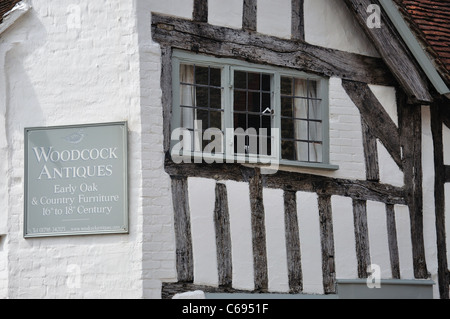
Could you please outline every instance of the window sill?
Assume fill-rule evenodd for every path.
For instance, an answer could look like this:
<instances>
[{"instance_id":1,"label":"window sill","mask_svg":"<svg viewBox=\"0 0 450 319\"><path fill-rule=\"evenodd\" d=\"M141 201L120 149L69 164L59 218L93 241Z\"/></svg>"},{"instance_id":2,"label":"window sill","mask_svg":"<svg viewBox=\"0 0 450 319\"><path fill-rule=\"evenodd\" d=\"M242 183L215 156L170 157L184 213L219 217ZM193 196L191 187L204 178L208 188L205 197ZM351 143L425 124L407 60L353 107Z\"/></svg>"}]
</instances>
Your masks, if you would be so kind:
<instances>
[{"instance_id":1,"label":"window sill","mask_svg":"<svg viewBox=\"0 0 450 319\"><path fill-rule=\"evenodd\" d=\"M176 163L194 163L199 164L204 162L212 164L214 163L223 164L261 165L263 167L270 166L270 169L277 169L275 170L283 169L283 167L290 167L310 169L330 171L335 171L339 170L339 166L330 164L318 163L299 162L286 160L278 160L273 158L267 157L255 157L233 156L221 157L205 156L199 153L196 153L191 156L178 156L176 162L173 157L172 160Z\"/></svg>"},{"instance_id":2,"label":"window sill","mask_svg":"<svg viewBox=\"0 0 450 319\"><path fill-rule=\"evenodd\" d=\"M298 162L294 161L282 160L280 162L280 166L292 167L303 168L314 169L331 171L335 171L339 170L339 166L330 164L318 163Z\"/></svg>"}]
</instances>

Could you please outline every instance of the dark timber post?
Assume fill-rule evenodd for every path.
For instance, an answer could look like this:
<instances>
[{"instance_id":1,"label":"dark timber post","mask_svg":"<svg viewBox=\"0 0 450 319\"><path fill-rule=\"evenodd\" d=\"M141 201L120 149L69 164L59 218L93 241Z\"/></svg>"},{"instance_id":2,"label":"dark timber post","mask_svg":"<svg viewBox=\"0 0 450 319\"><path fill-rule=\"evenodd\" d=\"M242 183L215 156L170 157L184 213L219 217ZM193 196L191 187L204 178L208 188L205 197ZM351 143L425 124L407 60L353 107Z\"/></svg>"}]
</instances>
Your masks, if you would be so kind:
<instances>
[{"instance_id":1,"label":"dark timber post","mask_svg":"<svg viewBox=\"0 0 450 319\"><path fill-rule=\"evenodd\" d=\"M179 282L194 282L193 255L191 231L190 214L188 192L188 185L186 177L172 177L172 197L174 209L174 217L176 241L176 260L178 279Z\"/></svg>"},{"instance_id":2,"label":"dark timber post","mask_svg":"<svg viewBox=\"0 0 450 319\"><path fill-rule=\"evenodd\" d=\"M422 128L421 105L416 104L412 105L407 103L407 96L403 93L399 91L397 101L398 106L400 141L403 152L402 157L406 198L410 212L411 224L411 231L413 251L414 274L416 279L427 279L428 275L425 253L423 221L423 191L422 184L423 180L422 163Z\"/></svg>"},{"instance_id":3,"label":"dark timber post","mask_svg":"<svg viewBox=\"0 0 450 319\"><path fill-rule=\"evenodd\" d=\"M293 40L296 40L305 41L304 17L304 0L292 0L292 23L291 36Z\"/></svg>"},{"instance_id":4,"label":"dark timber post","mask_svg":"<svg viewBox=\"0 0 450 319\"><path fill-rule=\"evenodd\" d=\"M436 225L437 242L438 262L438 275L440 298L443 299L449 299L450 297L449 289L450 281L448 268L446 235L445 222L445 185L446 179L443 148L443 120L445 124L448 119L443 115L445 108L441 108L441 104L437 103L431 106L431 123L434 148L435 184L435 203Z\"/></svg>"},{"instance_id":5,"label":"dark timber post","mask_svg":"<svg viewBox=\"0 0 450 319\"><path fill-rule=\"evenodd\" d=\"M356 250L358 263L358 275L360 279L368 278L368 267L371 263L370 255L369 238L368 230L367 211L367 202L360 200L353 200L354 225L355 231Z\"/></svg>"},{"instance_id":6,"label":"dark timber post","mask_svg":"<svg viewBox=\"0 0 450 319\"><path fill-rule=\"evenodd\" d=\"M243 24L242 26L244 30L251 31L256 31L257 29L257 0L244 0L243 13Z\"/></svg>"},{"instance_id":7,"label":"dark timber post","mask_svg":"<svg viewBox=\"0 0 450 319\"><path fill-rule=\"evenodd\" d=\"M222 287L232 287L232 248L230 228L230 221L228 205L228 198L226 185L217 183L215 193L216 193L216 197L214 213L214 217L216 237L217 257L218 266L219 286Z\"/></svg>"},{"instance_id":8,"label":"dark timber post","mask_svg":"<svg viewBox=\"0 0 450 319\"><path fill-rule=\"evenodd\" d=\"M318 202L319 208L320 224L321 232L322 260L323 284L325 294L335 294L336 290L335 253L334 241L333 224L332 215L331 196L327 195L319 195Z\"/></svg>"},{"instance_id":9,"label":"dark timber post","mask_svg":"<svg viewBox=\"0 0 450 319\"><path fill-rule=\"evenodd\" d=\"M297 208L296 191L284 191L285 222L286 246L287 251L288 269L288 276L290 292L297 294L303 292L303 284L301 260L301 255L299 231L299 226L297 214Z\"/></svg>"},{"instance_id":10,"label":"dark timber post","mask_svg":"<svg viewBox=\"0 0 450 319\"><path fill-rule=\"evenodd\" d=\"M203 22L207 23L208 21L208 0L194 0L193 20L199 22Z\"/></svg>"},{"instance_id":11,"label":"dark timber post","mask_svg":"<svg viewBox=\"0 0 450 319\"><path fill-rule=\"evenodd\" d=\"M267 291L268 287L268 274L267 253L266 242L265 219L265 214L263 202L263 189L261 173L259 169L254 169L254 176L249 178L251 213L252 235L253 249L254 271L255 291Z\"/></svg>"}]
</instances>

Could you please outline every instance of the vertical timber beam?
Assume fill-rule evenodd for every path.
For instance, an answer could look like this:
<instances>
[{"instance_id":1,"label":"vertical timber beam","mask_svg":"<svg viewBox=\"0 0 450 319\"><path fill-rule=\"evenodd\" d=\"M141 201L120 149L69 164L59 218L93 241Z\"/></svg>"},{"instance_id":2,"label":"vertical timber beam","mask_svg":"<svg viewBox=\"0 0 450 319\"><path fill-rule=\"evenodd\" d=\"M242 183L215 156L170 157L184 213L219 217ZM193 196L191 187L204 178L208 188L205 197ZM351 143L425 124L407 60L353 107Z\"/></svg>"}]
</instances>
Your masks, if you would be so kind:
<instances>
[{"instance_id":1,"label":"vertical timber beam","mask_svg":"<svg viewBox=\"0 0 450 319\"><path fill-rule=\"evenodd\" d=\"M208 21L208 0L194 0L193 20L197 22L203 22L207 23Z\"/></svg>"},{"instance_id":2,"label":"vertical timber beam","mask_svg":"<svg viewBox=\"0 0 450 319\"><path fill-rule=\"evenodd\" d=\"M305 37L304 16L304 0L292 0L292 21L291 36L293 40L305 41Z\"/></svg>"},{"instance_id":3,"label":"vertical timber beam","mask_svg":"<svg viewBox=\"0 0 450 319\"><path fill-rule=\"evenodd\" d=\"M172 100L172 49L167 46L161 46L161 59L162 63L161 74L161 87L163 94L162 94L163 118L164 126L163 124L164 152L166 155L170 149L171 128Z\"/></svg>"},{"instance_id":4,"label":"vertical timber beam","mask_svg":"<svg viewBox=\"0 0 450 319\"><path fill-rule=\"evenodd\" d=\"M336 284L335 261L335 252L334 243L333 224L332 215L331 196L327 195L319 195L318 201L319 209L321 236L322 258L323 285L325 294L336 294Z\"/></svg>"},{"instance_id":5,"label":"vertical timber beam","mask_svg":"<svg viewBox=\"0 0 450 319\"><path fill-rule=\"evenodd\" d=\"M249 31L256 31L257 29L257 0L244 0L243 3L243 21L242 26L244 30Z\"/></svg>"},{"instance_id":6,"label":"vertical timber beam","mask_svg":"<svg viewBox=\"0 0 450 319\"><path fill-rule=\"evenodd\" d=\"M363 142L365 159L366 167L366 179L369 181L379 182L380 180L379 168L378 157L378 152L377 139L372 133L366 121L365 121L363 117L361 119L362 126Z\"/></svg>"},{"instance_id":7,"label":"vertical timber beam","mask_svg":"<svg viewBox=\"0 0 450 319\"><path fill-rule=\"evenodd\" d=\"M446 203L445 194L445 185L446 179L444 161L443 134L443 122L441 105L436 103L431 106L431 123L434 148L435 183L435 203L436 225L437 242L438 264L438 277L440 297L442 299L450 299L450 288L449 290L450 281L448 269L446 233L445 224L446 219L445 214L445 207Z\"/></svg>"},{"instance_id":8,"label":"vertical timber beam","mask_svg":"<svg viewBox=\"0 0 450 319\"><path fill-rule=\"evenodd\" d=\"M416 279L426 279L429 277L426 263L424 237L423 218L423 188L422 153L422 128L421 105L407 103L407 98L404 93L399 91L397 101L398 106L399 122L400 141L403 152L402 157L406 198L410 213L411 223L411 232L413 251L414 274Z\"/></svg>"},{"instance_id":9,"label":"vertical timber beam","mask_svg":"<svg viewBox=\"0 0 450 319\"><path fill-rule=\"evenodd\" d=\"M360 200L353 200L353 205L354 223L355 233L356 249L358 265L358 275L360 279L368 278L368 268L371 263L370 253L369 238L368 230L367 211L367 202Z\"/></svg>"},{"instance_id":10,"label":"vertical timber beam","mask_svg":"<svg viewBox=\"0 0 450 319\"><path fill-rule=\"evenodd\" d=\"M176 260L178 280L180 282L192 283L194 280L193 257L192 241L191 230L190 213L188 193L188 183L186 177L172 177L172 197L174 209L174 218L176 241Z\"/></svg>"},{"instance_id":11,"label":"vertical timber beam","mask_svg":"<svg viewBox=\"0 0 450 319\"><path fill-rule=\"evenodd\" d=\"M301 260L301 255L299 231L299 227L297 213L297 206L296 191L285 191L284 194L285 220L286 248L287 250L288 274L290 293L297 294L303 292L303 282Z\"/></svg>"},{"instance_id":12,"label":"vertical timber beam","mask_svg":"<svg viewBox=\"0 0 450 319\"><path fill-rule=\"evenodd\" d=\"M267 253L266 242L265 219L265 214L263 202L263 185L260 169L255 169L255 174L249 180L250 193L251 215L253 254L255 291L267 292L268 288L268 272Z\"/></svg>"},{"instance_id":13,"label":"vertical timber beam","mask_svg":"<svg viewBox=\"0 0 450 319\"><path fill-rule=\"evenodd\" d=\"M394 205L386 205L387 219L387 227L388 241L391 266L392 275L394 279L401 279L400 266L399 257L398 240L396 226L395 212Z\"/></svg>"},{"instance_id":14,"label":"vertical timber beam","mask_svg":"<svg viewBox=\"0 0 450 319\"><path fill-rule=\"evenodd\" d=\"M217 183L215 192L216 196L214 215L214 219L216 236L217 258L219 282L219 287L227 287L231 288L232 284L232 249L231 244L230 221L228 205L228 198L226 185Z\"/></svg>"}]
</instances>

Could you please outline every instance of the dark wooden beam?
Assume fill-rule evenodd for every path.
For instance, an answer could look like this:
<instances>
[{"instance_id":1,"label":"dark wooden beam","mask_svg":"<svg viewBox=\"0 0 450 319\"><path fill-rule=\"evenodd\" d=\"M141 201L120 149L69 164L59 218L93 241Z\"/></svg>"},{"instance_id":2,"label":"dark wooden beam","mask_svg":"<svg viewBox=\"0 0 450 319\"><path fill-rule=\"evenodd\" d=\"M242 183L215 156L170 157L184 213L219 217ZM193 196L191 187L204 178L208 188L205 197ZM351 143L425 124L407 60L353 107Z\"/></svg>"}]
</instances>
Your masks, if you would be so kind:
<instances>
[{"instance_id":1,"label":"dark wooden beam","mask_svg":"<svg viewBox=\"0 0 450 319\"><path fill-rule=\"evenodd\" d=\"M174 220L176 240L176 262L178 278L179 282L194 282L193 254L190 217L190 215L187 178L176 178L172 177L172 196L174 211Z\"/></svg>"},{"instance_id":2,"label":"dark wooden beam","mask_svg":"<svg viewBox=\"0 0 450 319\"><path fill-rule=\"evenodd\" d=\"M207 23L208 21L208 0L194 0L193 20L199 22L203 22Z\"/></svg>"},{"instance_id":3,"label":"dark wooden beam","mask_svg":"<svg viewBox=\"0 0 450 319\"><path fill-rule=\"evenodd\" d=\"M396 224L395 213L394 205L386 205L387 219L387 227L388 241L390 258L392 275L394 279L401 279L399 253L397 234Z\"/></svg>"},{"instance_id":4,"label":"dark wooden beam","mask_svg":"<svg viewBox=\"0 0 450 319\"><path fill-rule=\"evenodd\" d=\"M398 108L399 124L400 140L403 153L403 168L406 200L409 208L411 218L411 229L413 252L414 272L416 279L428 279L428 274L425 253L423 217L423 185L422 154L422 128L421 105L412 105L407 103L407 97L402 92L398 92L397 104Z\"/></svg>"},{"instance_id":5,"label":"dark wooden beam","mask_svg":"<svg viewBox=\"0 0 450 319\"><path fill-rule=\"evenodd\" d=\"M446 203L445 188L446 178L444 160L443 127L442 113L446 111L442 109L447 107L437 103L431 106L431 126L433 138L435 175L435 186L434 184L435 196L436 233L437 241L438 277L439 290L441 299L450 299L450 280L448 268L447 249L447 236L445 227L446 223Z\"/></svg>"},{"instance_id":6,"label":"dark wooden beam","mask_svg":"<svg viewBox=\"0 0 450 319\"><path fill-rule=\"evenodd\" d=\"M305 35L304 18L305 20L304 13L304 0L292 0L292 16L291 25L292 23L291 31L291 35L292 39L301 41L305 41Z\"/></svg>"},{"instance_id":7,"label":"dark wooden beam","mask_svg":"<svg viewBox=\"0 0 450 319\"><path fill-rule=\"evenodd\" d=\"M369 181L379 182L380 180L379 168L378 159L378 153L377 138L372 134L371 130L366 122L364 118L361 119L362 127L363 143L365 159L366 169L366 179Z\"/></svg>"},{"instance_id":8,"label":"dark wooden beam","mask_svg":"<svg viewBox=\"0 0 450 319\"><path fill-rule=\"evenodd\" d=\"M228 207L228 198L226 185L224 184L217 183L215 192L216 196L214 214L215 231L216 235L217 259L218 266L219 286L222 287L232 287L232 249L229 212Z\"/></svg>"},{"instance_id":9,"label":"dark wooden beam","mask_svg":"<svg viewBox=\"0 0 450 319\"><path fill-rule=\"evenodd\" d=\"M378 0L344 0L350 10L356 17L361 27L365 32L373 43L396 78L405 90L411 100L420 103L429 104L432 100L428 84L426 77L412 54L411 54L388 17L384 12L381 16L382 28L370 28L367 23L370 13L366 12L369 5L375 4L380 5Z\"/></svg>"},{"instance_id":10,"label":"dark wooden beam","mask_svg":"<svg viewBox=\"0 0 450 319\"><path fill-rule=\"evenodd\" d=\"M285 225L286 245L288 265L288 276L290 292L296 294L303 292L303 281L301 261L301 255L299 231L299 227L297 213L297 203L296 192L290 191L285 191L284 194L285 220Z\"/></svg>"},{"instance_id":11,"label":"dark wooden beam","mask_svg":"<svg viewBox=\"0 0 450 319\"><path fill-rule=\"evenodd\" d=\"M267 188L309 192L333 196L334 195L349 197L362 200L371 200L389 204L395 204L406 205L404 189L390 185L369 181L338 179L310 174L294 173L280 171L275 174L262 176L263 184ZM248 180L244 177L249 174L253 175L255 169L236 164L175 164L169 160L166 160L165 167L166 172L171 176L190 177L200 177L218 180L232 180L241 182Z\"/></svg>"},{"instance_id":12,"label":"dark wooden beam","mask_svg":"<svg viewBox=\"0 0 450 319\"><path fill-rule=\"evenodd\" d=\"M243 21L242 26L244 30L251 31L256 31L257 29L257 0L244 0L243 3Z\"/></svg>"},{"instance_id":13,"label":"dark wooden beam","mask_svg":"<svg viewBox=\"0 0 450 319\"><path fill-rule=\"evenodd\" d=\"M371 263L370 253L369 238L368 230L367 213L367 208L366 201L354 200L353 203L354 227L355 234L356 248L356 252L358 264L358 275L360 279L368 278L368 268Z\"/></svg>"},{"instance_id":14,"label":"dark wooden beam","mask_svg":"<svg viewBox=\"0 0 450 319\"><path fill-rule=\"evenodd\" d=\"M370 89L366 83L343 80L342 85L349 96L358 108L364 120L367 124L372 134L380 140L401 170L403 166L398 128L389 115Z\"/></svg>"},{"instance_id":15,"label":"dark wooden beam","mask_svg":"<svg viewBox=\"0 0 450 319\"><path fill-rule=\"evenodd\" d=\"M359 81L373 84L388 85L394 85L395 81L384 63L381 59L316 46L302 42L274 37L244 30L240 30L211 25L180 18L152 13L152 39L164 46L220 57L233 58L259 64L266 64L299 70L324 76L334 76L349 80Z\"/></svg>"},{"instance_id":16,"label":"dark wooden beam","mask_svg":"<svg viewBox=\"0 0 450 319\"><path fill-rule=\"evenodd\" d=\"M450 183L450 167L449 165L445 165L444 167L445 173L445 183Z\"/></svg>"},{"instance_id":17,"label":"dark wooden beam","mask_svg":"<svg viewBox=\"0 0 450 319\"><path fill-rule=\"evenodd\" d=\"M250 177L249 181L251 214L253 258L254 264L254 274L255 290L265 292L268 290L268 273L267 254L266 241L265 218L265 214L263 202L263 188L261 174L259 169L256 169L254 175Z\"/></svg>"},{"instance_id":18,"label":"dark wooden beam","mask_svg":"<svg viewBox=\"0 0 450 319\"><path fill-rule=\"evenodd\" d=\"M172 103L172 49L167 46L161 46L161 60L162 64L161 73L161 88L163 93L161 98L163 110L162 109L164 123L163 128L164 148L164 152L168 152L170 149L171 125Z\"/></svg>"},{"instance_id":19,"label":"dark wooden beam","mask_svg":"<svg viewBox=\"0 0 450 319\"><path fill-rule=\"evenodd\" d=\"M320 225L320 229L322 253L322 268L323 278L324 294L336 294L336 283L335 260L334 236L333 229L332 211L331 202L331 196L320 195L318 199Z\"/></svg>"}]
</instances>

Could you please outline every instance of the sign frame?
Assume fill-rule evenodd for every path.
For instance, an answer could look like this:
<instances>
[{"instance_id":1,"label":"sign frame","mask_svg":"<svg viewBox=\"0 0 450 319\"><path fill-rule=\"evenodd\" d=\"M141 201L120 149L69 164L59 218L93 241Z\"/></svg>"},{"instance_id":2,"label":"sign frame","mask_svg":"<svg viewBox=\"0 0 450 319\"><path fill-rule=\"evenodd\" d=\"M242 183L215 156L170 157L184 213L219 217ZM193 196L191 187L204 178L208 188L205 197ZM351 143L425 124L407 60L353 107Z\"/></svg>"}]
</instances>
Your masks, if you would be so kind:
<instances>
[{"instance_id":1,"label":"sign frame","mask_svg":"<svg viewBox=\"0 0 450 319\"><path fill-rule=\"evenodd\" d=\"M128 157L128 121L121 122L99 123L41 127L30 127L24 129L24 214L23 237L26 239L34 238L53 237L78 236L95 235L129 234L129 204ZM30 175L29 163L31 154L29 149L30 145L30 133L35 132L46 133L59 132L66 130L70 131L77 130L99 130L108 128L113 129L121 129L120 136L120 141L117 141L122 151L120 158L120 165L121 171L118 178L122 181L122 189L115 199L121 198L120 212L116 214L115 218L119 216L123 225L114 227L114 229L107 229L107 227L93 225L89 225L80 230L44 231L30 232L29 229L31 205L30 200L31 189L30 191ZM109 152L115 152L111 148ZM115 157L116 153L111 153ZM106 150L103 154L107 154ZM35 204L40 206L40 203Z\"/></svg>"}]
</instances>

